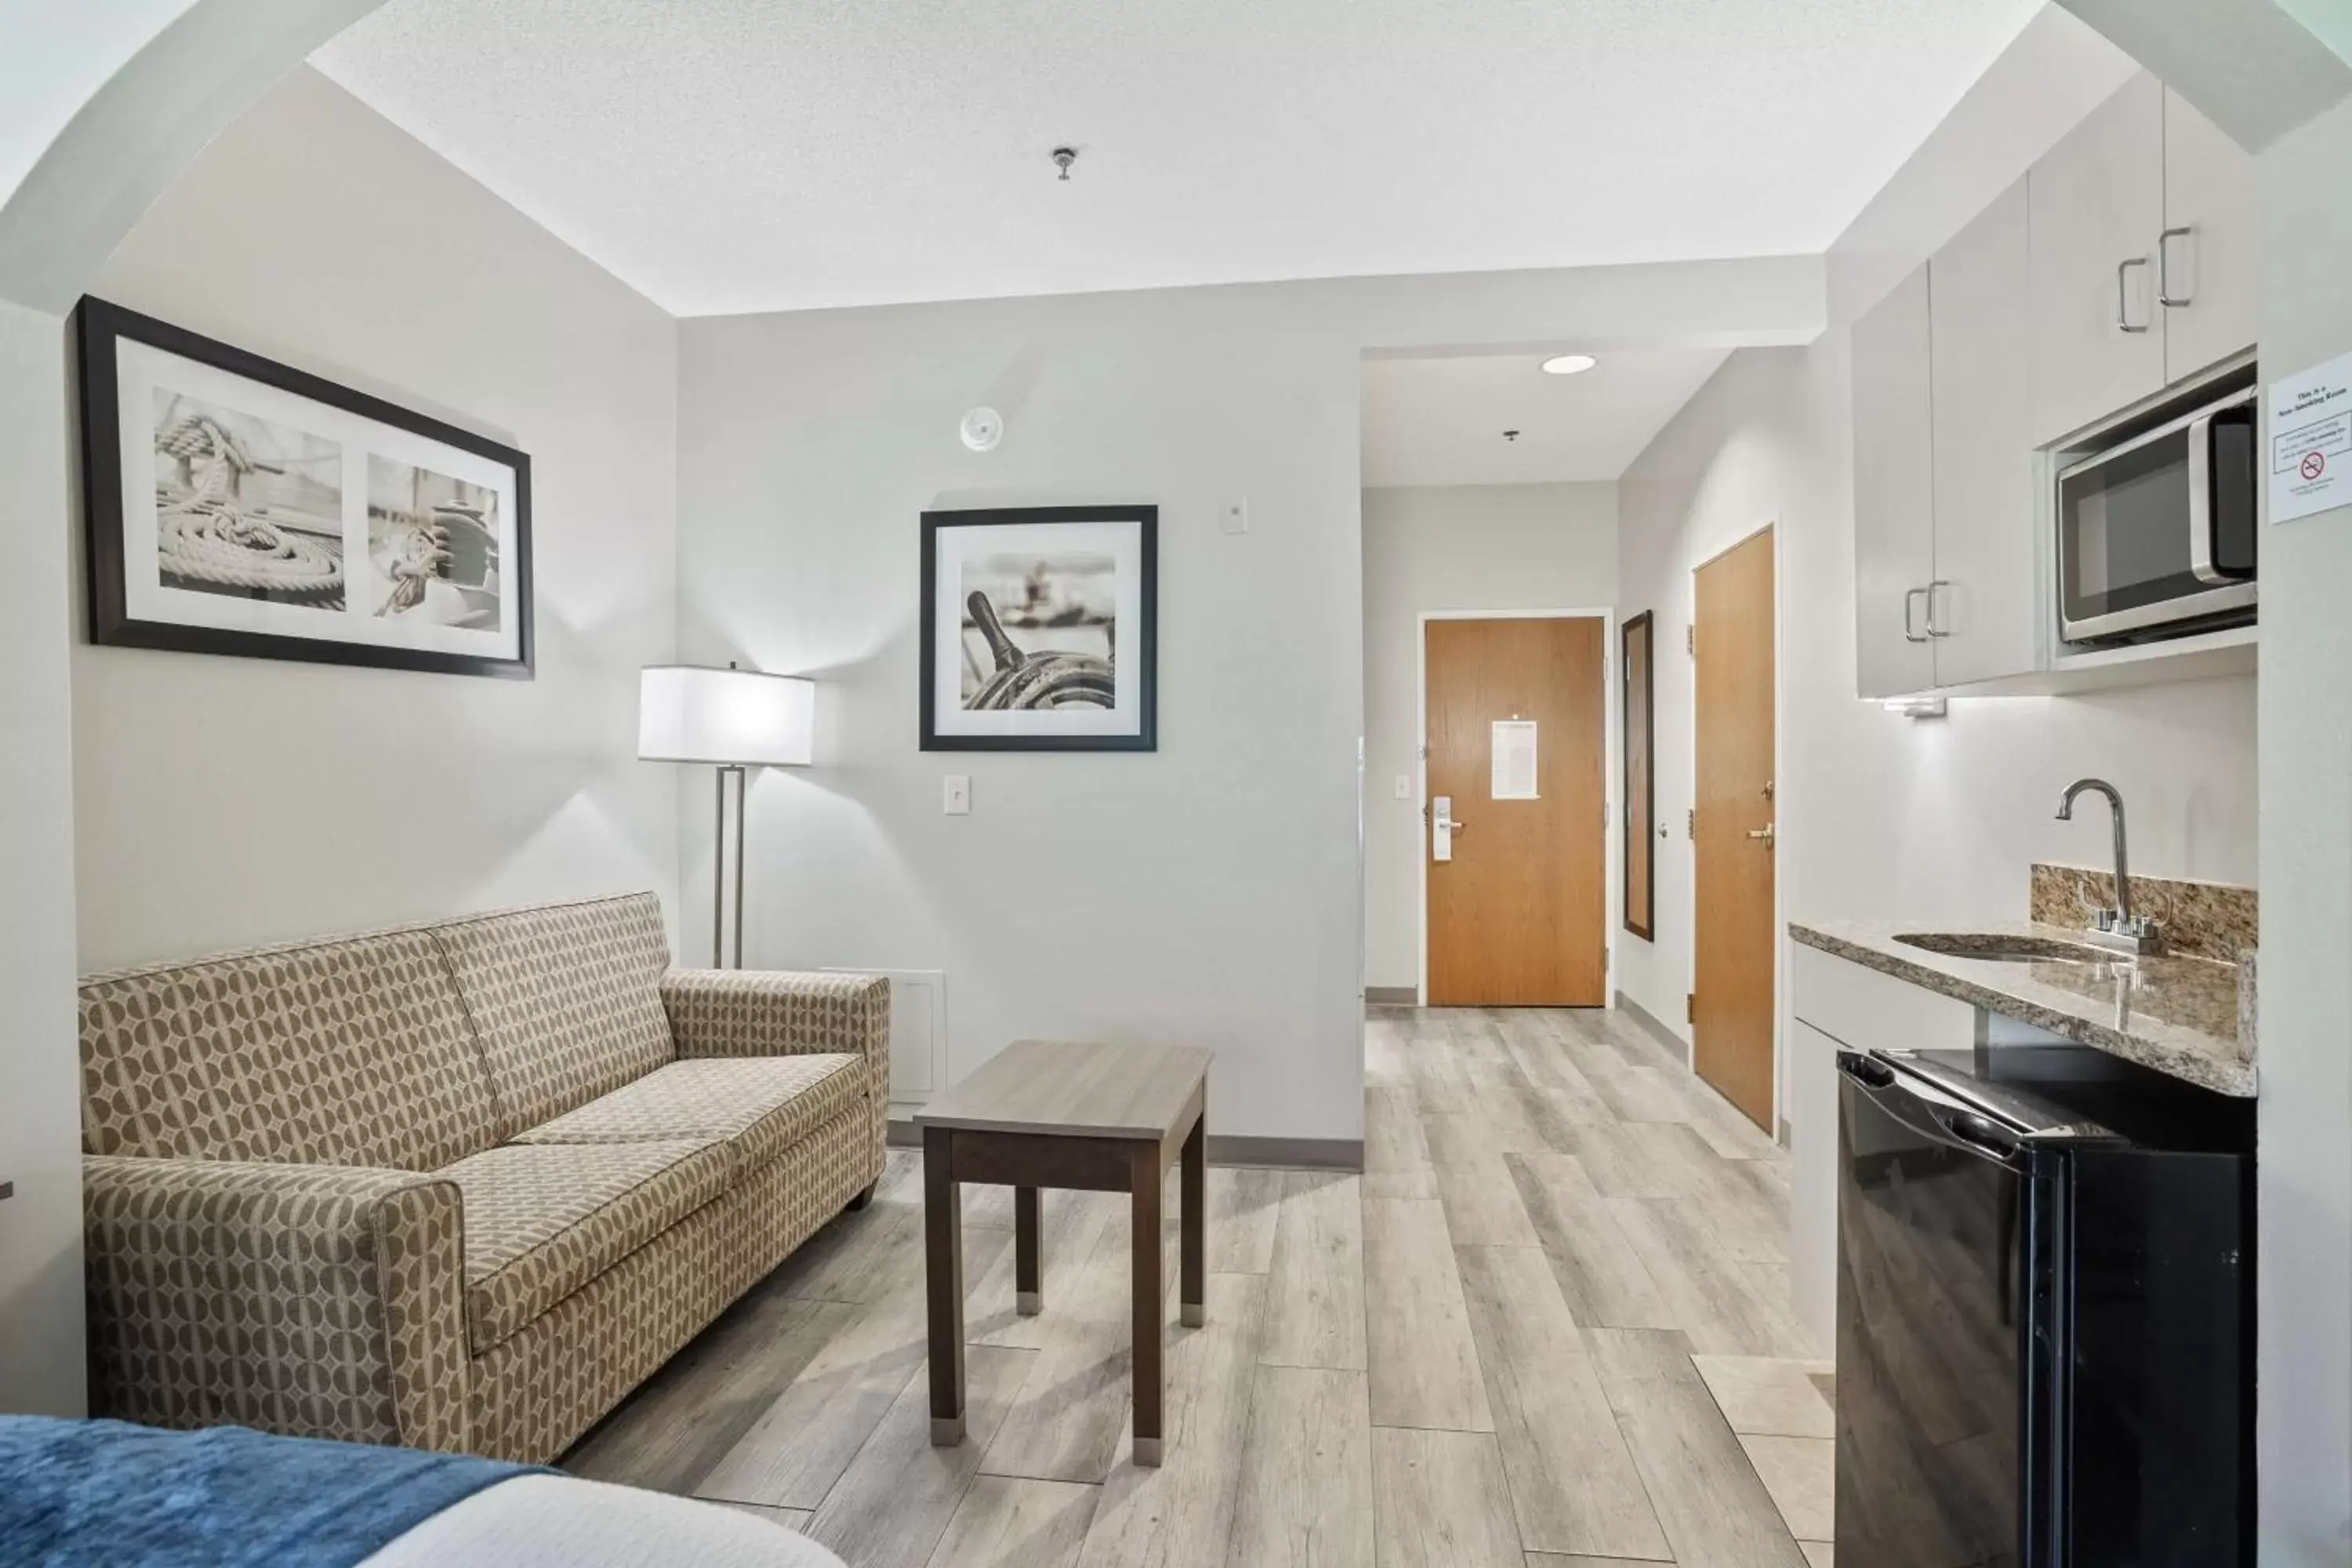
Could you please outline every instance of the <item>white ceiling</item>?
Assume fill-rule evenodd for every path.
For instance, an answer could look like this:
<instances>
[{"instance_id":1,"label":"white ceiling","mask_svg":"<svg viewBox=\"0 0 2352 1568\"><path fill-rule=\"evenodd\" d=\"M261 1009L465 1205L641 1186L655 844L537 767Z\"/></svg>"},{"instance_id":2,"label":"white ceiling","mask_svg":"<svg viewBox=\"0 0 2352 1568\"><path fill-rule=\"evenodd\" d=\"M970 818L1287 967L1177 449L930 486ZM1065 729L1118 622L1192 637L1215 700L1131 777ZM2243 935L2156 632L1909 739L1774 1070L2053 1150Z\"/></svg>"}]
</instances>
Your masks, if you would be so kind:
<instances>
[{"instance_id":1,"label":"white ceiling","mask_svg":"<svg viewBox=\"0 0 2352 1568\"><path fill-rule=\"evenodd\" d=\"M2042 0L393 0L314 58L330 77L665 308L688 314L1244 280L1821 252L2038 8ZM1047 155L1063 142L1083 150L1074 179L1058 184Z\"/></svg>"},{"instance_id":2,"label":"white ceiling","mask_svg":"<svg viewBox=\"0 0 2352 1568\"><path fill-rule=\"evenodd\" d=\"M1598 350L1600 363L1581 375L1556 376L1541 373L1539 353L1426 359L1373 359L1364 363L1361 452L1362 481L1367 487L1614 480L1727 357L1728 350L1684 347ZM1502 436L1508 428L1521 431L1516 441Z\"/></svg>"}]
</instances>

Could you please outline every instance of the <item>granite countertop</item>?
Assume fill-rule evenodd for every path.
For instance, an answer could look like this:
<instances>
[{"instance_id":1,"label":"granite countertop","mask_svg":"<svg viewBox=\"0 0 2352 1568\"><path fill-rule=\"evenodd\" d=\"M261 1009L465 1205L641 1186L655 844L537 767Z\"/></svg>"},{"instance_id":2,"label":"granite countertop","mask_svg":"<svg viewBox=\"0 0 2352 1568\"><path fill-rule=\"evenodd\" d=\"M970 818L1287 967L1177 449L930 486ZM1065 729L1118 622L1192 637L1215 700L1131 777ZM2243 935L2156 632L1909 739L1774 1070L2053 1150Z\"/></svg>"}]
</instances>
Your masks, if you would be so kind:
<instances>
[{"instance_id":1,"label":"granite countertop","mask_svg":"<svg viewBox=\"0 0 2352 1568\"><path fill-rule=\"evenodd\" d=\"M1794 941L2231 1097L2255 1094L2255 1042L2252 958L2238 965L2190 956L2113 957L2087 963L1990 960L1946 955L1896 942L1895 935L1936 931L1932 924L1831 921L1789 924ZM2007 922L1969 925L1967 933L2081 943L2081 932L2053 925Z\"/></svg>"}]
</instances>

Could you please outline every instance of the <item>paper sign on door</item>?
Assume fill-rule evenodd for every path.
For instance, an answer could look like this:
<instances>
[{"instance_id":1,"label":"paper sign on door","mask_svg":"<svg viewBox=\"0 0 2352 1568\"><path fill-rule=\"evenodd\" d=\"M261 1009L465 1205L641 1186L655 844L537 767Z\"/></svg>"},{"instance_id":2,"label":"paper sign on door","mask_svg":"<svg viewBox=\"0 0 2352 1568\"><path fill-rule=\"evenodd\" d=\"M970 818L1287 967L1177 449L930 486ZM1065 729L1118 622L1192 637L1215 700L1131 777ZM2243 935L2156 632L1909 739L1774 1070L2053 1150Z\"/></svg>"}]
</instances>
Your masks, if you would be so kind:
<instances>
[{"instance_id":1,"label":"paper sign on door","mask_svg":"<svg viewBox=\"0 0 2352 1568\"><path fill-rule=\"evenodd\" d=\"M1503 721L1492 724L1491 798L1497 800L1532 800L1538 798L1538 724L1534 721Z\"/></svg>"}]
</instances>

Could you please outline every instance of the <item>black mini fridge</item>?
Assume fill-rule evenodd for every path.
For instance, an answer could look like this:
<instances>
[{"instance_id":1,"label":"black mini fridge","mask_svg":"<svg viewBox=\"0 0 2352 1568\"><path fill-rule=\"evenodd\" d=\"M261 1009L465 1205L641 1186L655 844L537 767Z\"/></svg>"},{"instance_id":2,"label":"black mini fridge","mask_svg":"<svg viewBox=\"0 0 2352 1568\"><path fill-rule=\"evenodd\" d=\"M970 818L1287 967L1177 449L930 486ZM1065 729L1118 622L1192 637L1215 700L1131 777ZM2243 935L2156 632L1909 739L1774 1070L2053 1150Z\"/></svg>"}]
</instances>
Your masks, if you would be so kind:
<instances>
[{"instance_id":1,"label":"black mini fridge","mask_svg":"<svg viewBox=\"0 0 2352 1568\"><path fill-rule=\"evenodd\" d=\"M2253 1563L2253 1108L2082 1047L2018 1046L1974 1052L1840 1051L1836 1530L1838 1568L2234 1568Z\"/></svg>"}]
</instances>

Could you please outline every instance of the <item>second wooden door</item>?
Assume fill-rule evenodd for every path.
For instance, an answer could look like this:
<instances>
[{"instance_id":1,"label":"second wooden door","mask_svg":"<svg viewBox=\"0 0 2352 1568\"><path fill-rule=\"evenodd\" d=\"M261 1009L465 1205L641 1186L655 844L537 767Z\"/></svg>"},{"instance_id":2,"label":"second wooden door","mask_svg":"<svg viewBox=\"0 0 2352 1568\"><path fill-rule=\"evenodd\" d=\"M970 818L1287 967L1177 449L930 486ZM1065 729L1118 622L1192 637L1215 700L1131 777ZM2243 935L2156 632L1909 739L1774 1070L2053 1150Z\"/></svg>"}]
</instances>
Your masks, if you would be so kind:
<instances>
[{"instance_id":1,"label":"second wooden door","mask_svg":"<svg viewBox=\"0 0 2352 1568\"><path fill-rule=\"evenodd\" d=\"M1775 935L1775 605L1773 537L1768 529L1698 568L1695 582L1696 757L1693 1063L1696 1072L1769 1132L1774 1102Z\"/></svg>"},{"instance_id":2,"label":"second wooden door","mask_svg":"<svg viewBox=\"0 0 2352 1568\"><path fill-rule=\"evenodd\" d=\"M1599 617L1430 621L1425 633L1426 798L1433 808L1442 796L1459 826L1441 861L1425 813L1423 843L1426 881L1428 999L1432 1005L1602 1005L1607 998L1604 625ZM1532 772L1511 777L1532 745Z\"/></svg>"}]
</instances>

